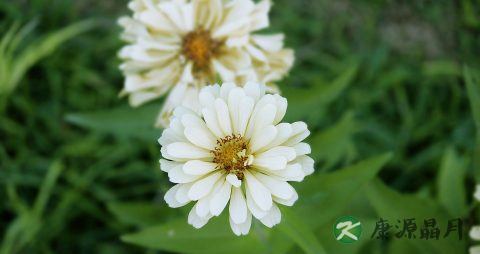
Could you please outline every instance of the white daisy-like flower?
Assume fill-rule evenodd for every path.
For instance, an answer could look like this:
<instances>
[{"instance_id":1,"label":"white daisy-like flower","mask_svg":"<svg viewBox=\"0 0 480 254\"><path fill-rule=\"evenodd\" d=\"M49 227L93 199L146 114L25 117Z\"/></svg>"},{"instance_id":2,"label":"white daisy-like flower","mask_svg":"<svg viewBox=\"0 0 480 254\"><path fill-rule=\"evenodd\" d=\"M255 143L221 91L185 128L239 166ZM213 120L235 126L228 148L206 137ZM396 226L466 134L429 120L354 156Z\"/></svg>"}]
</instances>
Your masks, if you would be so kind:
<instances>
[{"instance_id":1,"label":"white daisy-like flower","mask_svg":"<svg viewBox=\"0 0 480 254\"><path fill-rule=\"evenodd\" d=\"M129 43L121 49L119 55L123 62L121 68L126 78L122 95L129 95L129 101L132 106L137 106L163 95L173 90L157 120L157 126L166 127L172 114L172 108L181 105L186 107L190 106L186 99L177 100L188 92L193 93L203 86L217 82L219 77L224 82L242 83L249 81L264 83L275 93L276 87L272 82L277 81L287 74L294 61L293 50L283 48L284 35L280 34L268 35L251 34L269 26L268 13L271 6L270 0L263 0L257 3L251 0L134 0L128 4L134 15L120 18L118 23L124 28L122 39Z\"/></svg>"},{"instance_id":2,"label":"white daisy-like flower","mask_svg":"<svg viewBox=\"0 0 480 254\"><path fill-rule=\"evenodd\" d=\"M480 226L473 226L469 234L470 236L473 240L480 241ZM480 254L480 245L478 245L470 248L470 254ZM476 186L476 190L474 194L474 198L478 201L480 201L480 184Z\"/></svg>"},{"instance_id":3,"label":"white daisy-like flower","mask_svg":"<svg viewBox=\"0 0 480 254\"><path fill-rule=\"evenodd\" d=\"M166 127L172 114L172 109L178 106L182 106L195 110L190 101L184 98L194 93L207 84L214 84L220 77L223 82L244 83L249 80L267 84L273 93L278 91L272 82L280 80L292 67L294 58L292 49L283 49L283 34L265 35L251 34L269 26L268 14L271 6L270 0L263 0L257 3L251 0L134 0L129 3L129 8L133 11L133 15L120 18L118 23L124 28L122 39L129 43L120 50L119 56L124 61L120 67L126 77L122 95L129 95L129 101L132 106L137 106L161 96L173 89L158 117L156 125Z\"/></svg>"},{"instance_id":4,"label":"white daisy-like flower","mask_svg":"<svg viewBox=\"0 0 480 254\"><path fill-rule=\"evenodd\" d=\"M307 155L312 151L307 143L302 142L310 133L304 122L281 123L287 108L287 100L277 94L265 94L265 87L254 83L247 83L242 87L238 87L232 83L226 83L222 86L215 85L204 87L199 94L200 114L181 107L176 109L168 128L164 130L159 140L163 157L160 161L161 169L168 173L169 180L175 184L165 195L165 200L169 206L174 208L183 206L191 202L196 202L188 217L188 222L196 228L204 226L211 217L220 215L229 202L230 225L236 235L248 234L253 216L269 228L281 222L281 214L277 204L292 206L299 196L288 181L302 181L306 175L313 173L314 160Z\"/></svg>"}]
</instances>

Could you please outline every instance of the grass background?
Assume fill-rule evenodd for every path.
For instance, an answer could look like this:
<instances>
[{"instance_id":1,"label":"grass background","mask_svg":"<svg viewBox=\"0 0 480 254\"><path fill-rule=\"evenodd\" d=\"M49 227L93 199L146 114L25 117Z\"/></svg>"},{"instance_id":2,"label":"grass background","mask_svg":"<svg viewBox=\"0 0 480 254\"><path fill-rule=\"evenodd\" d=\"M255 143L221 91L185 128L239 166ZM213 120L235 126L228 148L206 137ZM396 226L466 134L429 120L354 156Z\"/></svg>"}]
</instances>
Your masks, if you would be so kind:
<instances>
[{"instance_id":1,"label":"grass background","mask_svg":"<svg viewBox=\"0 0 480 254\"><path fill-rule=\"evenodd\" d=\"M186 223L185 209L168 209L164 203L163 195L170 185L166 176L159 169L160 151L156 141L161 132L151 127L162 100L135 109L129 108L125 99L117 98L123 82L116 53L122 45L115 19L129 13L125 1L14 0L0 2L0 27L2 42L0 46L0 214L0 253L160 253L164 251L191 253L213 253L207 246L215 246L217 252L292 253L304 252L351 253L466 253L467 246L473 244L466 235L470 226L479 223L472 195L476 183L480 182L480 0L447 1L379 1L275 0L271 15L271 28L263 32L282 32L286 34L286 45L295 49L296 61L290 75L280 83L283 93L289 100L288 121L306 120L312 132L310 139L318 173L296 186L301 198L295 208L283 210L282 224L271 230L255 224L249 237L233 238L227 223L220 218L203 230L194 231ZM463 241L451 236L437 242L394 238L383 242L369 238L380 216L393 224L414 215L419 229L423 227L423 219L436 218L442 231L448 219L463 218ZM350 246L341 245L330 236L334 220L346 215L358 217L364 226L364 239ZM22 38L8 42L8 33L17 27L25 27Z\"/></svg>"}]
</instances>

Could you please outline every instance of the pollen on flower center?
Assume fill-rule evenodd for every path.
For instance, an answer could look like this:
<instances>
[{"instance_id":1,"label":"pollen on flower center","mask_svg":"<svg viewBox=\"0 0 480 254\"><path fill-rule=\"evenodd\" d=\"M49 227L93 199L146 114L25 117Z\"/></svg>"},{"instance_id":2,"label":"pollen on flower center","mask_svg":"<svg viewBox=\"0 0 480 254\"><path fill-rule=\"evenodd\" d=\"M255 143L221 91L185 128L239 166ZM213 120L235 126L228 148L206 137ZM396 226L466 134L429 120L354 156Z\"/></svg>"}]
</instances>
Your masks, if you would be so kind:
<instances>
[{"instance_id":1,"label":"pollen on flower center","mask_svg":"<svg viewBox=\"0 0 480 254\"><path fill-rule=\"evenodd\" d=\"M225 170L229 173L235 174L238 178L238 179L242 180L244 176L244 172L248 167L248 143L242 136L238 135L230 135L223 138L217 140L217 145L213 151L214 157L213 162L217 164L217 168L221 170Z\"/></svg>"},{"instance_id":2,"label":"pollen on flower center","mask_svg":"<svg viewBox=\"0 0 480 254\"><path fill-rule=\"evenodd\" d=\"M187 33L183 39L182 49L182 53L189 59L193 61L196 68L201 69L207 67L209 63L210 58L218 52L218 49L221 43L219 41L215 40L210 36L210 32L205 30L197 30Z\"/></svg>"}]
</instances>

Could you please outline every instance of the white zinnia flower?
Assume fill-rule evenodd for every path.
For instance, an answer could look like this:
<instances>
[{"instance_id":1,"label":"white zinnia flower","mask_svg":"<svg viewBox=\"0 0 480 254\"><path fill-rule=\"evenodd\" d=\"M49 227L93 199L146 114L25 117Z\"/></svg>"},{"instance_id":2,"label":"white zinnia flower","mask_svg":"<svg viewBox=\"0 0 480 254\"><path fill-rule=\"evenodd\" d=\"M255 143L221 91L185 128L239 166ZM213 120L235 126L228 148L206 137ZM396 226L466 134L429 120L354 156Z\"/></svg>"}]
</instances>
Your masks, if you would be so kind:
<instances>
[{"instance_id":1,"label":"white zinnia flower","mask_svg":"<svg viewBox=\"0 0 480 254\"><path fill-rule=\"evenodd\" d=\"M122 95L128 94L131 106L137 106L165 94L173 88L172 95L168 98L156 125L166 127L172 113L172 109L180 105L195 110L185 99L180 99L188 92L193 93L205 85L215 83L219 77L225 82L244 83L248 80L268 84L272 92L276 92L276 88L271 82L277 81L287 74L294 61L293 50L283 48L283 34L257 35L251 33L269 26L268 13L271 6L270 0L263 0L257 3L251 0L133 0L128 4L133 13L132 17L121 17L118 23L125 29L121 37L130 44L122 48L119 54L124 63L120 67L126 77Z\"/></svg>"},{"instance_id":2,"label":"white zinnia flower","mask_svg":"<svg viewBox=\"0 0 480 254\"><path fill-rule=\"evenodd\" d=\"M478 241L480 241L480 226L473 226L469 234L472 239ZM478 246L471 247L470 250L470 254L480 254L480 245L476 245ZM476 191L474 195L474 196L477 201L480 201L480 184L476 186Z\"/></svg>"},{"instance_id":3,"label":"white zinnia flower","mask_svg":"<svg viewBox=\"0 0 480 254\"><path fill-rule=\"evenodd\" d=\"M164 130L159 141L164 159L160 159L161 169L168 173L170 182L177 183L165 194L165 200L170 207L181 207L192 201L196 202L189 215L188 222L198 229L206 224L211 217L220 215L229 201L230 226L236 235L248 234L253 216L270 228L280 222L281 214L277 204L292 206L298 197L295 190L287 181L302 181L305 176L313 173L314 160L307 155L311 150L307 143L302 142L310 133L304 122L280 123L287 109L287 100L277 94L265 94L265 87L254 83L247 83L243 88L227 82L221 87L217 85L204 87L199 94L200 114L181 107L176 110L168 128Z\"/></svg>"}]
</instances>

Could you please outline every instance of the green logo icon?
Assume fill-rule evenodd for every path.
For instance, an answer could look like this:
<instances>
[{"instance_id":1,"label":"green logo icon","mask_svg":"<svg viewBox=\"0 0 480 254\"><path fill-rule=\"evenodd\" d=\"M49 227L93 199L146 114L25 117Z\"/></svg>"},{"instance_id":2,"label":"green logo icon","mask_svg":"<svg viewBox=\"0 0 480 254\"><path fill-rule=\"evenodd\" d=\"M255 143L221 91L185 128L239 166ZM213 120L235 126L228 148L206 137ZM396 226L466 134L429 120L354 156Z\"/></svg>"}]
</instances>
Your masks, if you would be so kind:
<instances>
[{"instance_id":1,"label":"green logo icon","mask_svg":"<svg viewBox=\"0 0 480 254\"><path fill-rule=\"evenodd\" d=\"M350 244L356 242L360 237L362 233L362 227L360 221L355 218L351 216L344 216L339 219L335 222L333 230L335 238L342 243L346 244Z\"/></svg>"}]
</instances>

